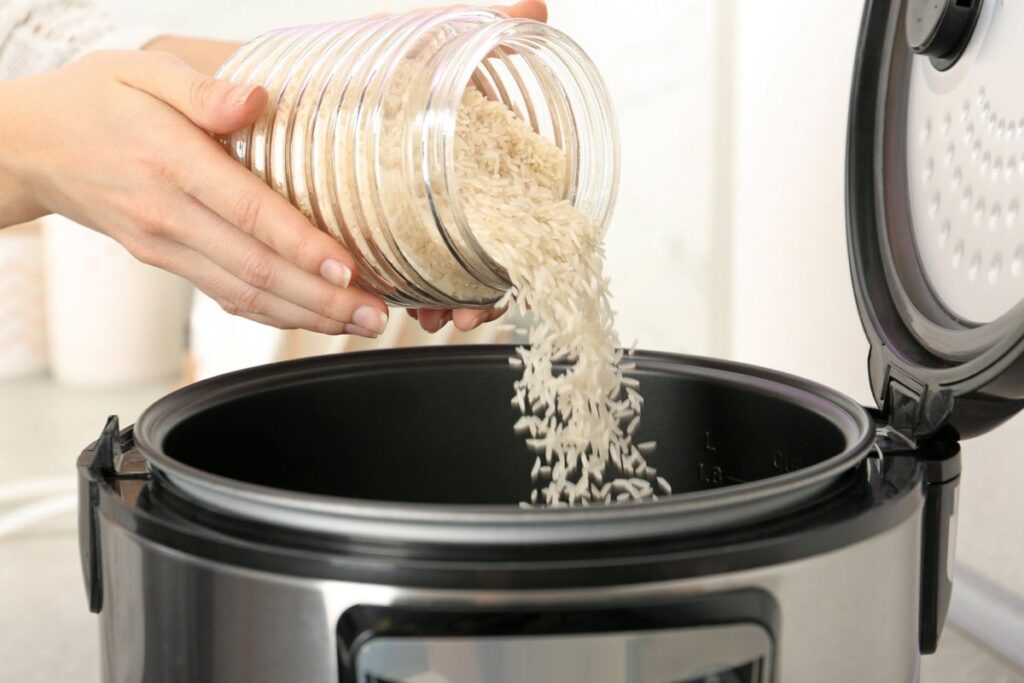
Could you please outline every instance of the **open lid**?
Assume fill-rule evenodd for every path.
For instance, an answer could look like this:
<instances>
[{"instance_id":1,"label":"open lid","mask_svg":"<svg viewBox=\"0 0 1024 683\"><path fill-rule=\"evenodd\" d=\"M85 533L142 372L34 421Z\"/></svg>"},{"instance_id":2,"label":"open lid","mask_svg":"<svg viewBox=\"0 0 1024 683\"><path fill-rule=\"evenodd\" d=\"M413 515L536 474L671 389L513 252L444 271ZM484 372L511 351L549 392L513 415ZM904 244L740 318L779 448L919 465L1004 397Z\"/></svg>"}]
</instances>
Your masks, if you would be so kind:
<instances>
[{"instance_id":1,"label":"open lid","mask_svg":"<svg viewBox=\"0 0 1024 683\"><path fill-rule=\"evenodd\" d=\"M1024 201L1024 91L1016 74L1024 59L1024 3L995 0L867 0L857 51L850 112L847 157L848 244L856 300L871 347L869 373L875 399L895 428L914 439L929 435L949 423L965 438L993 429L1024 407Z\"/></svg>"}]
</instances>

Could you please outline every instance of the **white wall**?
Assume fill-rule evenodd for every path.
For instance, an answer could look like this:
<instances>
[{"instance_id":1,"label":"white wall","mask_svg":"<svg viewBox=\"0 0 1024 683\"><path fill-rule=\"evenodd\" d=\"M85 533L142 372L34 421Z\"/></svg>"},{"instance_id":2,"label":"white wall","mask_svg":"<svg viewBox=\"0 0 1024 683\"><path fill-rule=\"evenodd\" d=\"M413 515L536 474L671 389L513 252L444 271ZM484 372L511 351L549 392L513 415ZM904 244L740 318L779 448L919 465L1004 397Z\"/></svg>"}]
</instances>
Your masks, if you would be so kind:
<instances>
[{"instance_id":1,"label":"white wall","mask_svg":"<svg viewBox=\"0 0 1024 683\"><path fill-rule=\"evenodd\" d=\"M717 3L644 1L631 3L628 11L617 12L613 21L606 11L594 11L598 4L581 0L551 1L551 23L567 31L587 49L602 72L615 101L621 134L622 178L616 213L607 238L608 262L623 341L628 344L638 337L641 347L704 354L713 352L716 307L709 267L715 242L715 217L716 70Z\"/></svg>"},{"instance_id":2,"label":"white wall","mask_svg":"<svg viewBox=\"0 0 1024 683\"><path fill-rule=\"evenodd\" d=\"M836 387L865 403L871 401L865 372L867 348L854 305L845 252L844 163L847 106L853 55L862 5L861 1L792 0L783 15L774 4L755 0L738 0L735 44L739 47L736 56L732 258L733 356L745 361L784 369ZM961 563L1024 596L1024 501L1017 492L1024 483L1024 415L993 434L964 443L958 552Z\"/></svg>"},{"instance_id":3,"label":"white wall","mask_svg":"<svg viewBox=\"0 0 1024 683\"><path fill-rule=\"evenodd\" d=\"M733 161L732 318L733 355L740 360L787 370L834 386L863 401L870 397L865 371L867 348L859 323L850 286L845 245L845 219L843 183L847 105L861 4L855 0L823 3L812 0L793 0L781 14L776 5L752 0L739 0L736 13L734 102L736 115Z\"/></svg>"},{"instance_id":4,"label":"white wall","mask_svg":"<svg viewBox=\"0 0 1024 683\"><path fill-rule=\"evenodd\" d=\"M622 139L622 181L616 212L608 237L609 263L623 341L628 345L636 337L642 347L709 354L723 321L714 315L722 310L715 306L708 265L713 260L715 196L714 169L717 4L692 0L673 2L638 0L614 17L587 0L555 0L550 3L550 23L570 33L591 54L607 80L619 116ZM340 0L330 2L259 0L181 0L171 3L139 3L132 0L99 0L122 21L165 28L170 32L243 40L274 27L310 23L439 4L434 0L387 0L372 3Z\"/></svg>"}]
</instances>

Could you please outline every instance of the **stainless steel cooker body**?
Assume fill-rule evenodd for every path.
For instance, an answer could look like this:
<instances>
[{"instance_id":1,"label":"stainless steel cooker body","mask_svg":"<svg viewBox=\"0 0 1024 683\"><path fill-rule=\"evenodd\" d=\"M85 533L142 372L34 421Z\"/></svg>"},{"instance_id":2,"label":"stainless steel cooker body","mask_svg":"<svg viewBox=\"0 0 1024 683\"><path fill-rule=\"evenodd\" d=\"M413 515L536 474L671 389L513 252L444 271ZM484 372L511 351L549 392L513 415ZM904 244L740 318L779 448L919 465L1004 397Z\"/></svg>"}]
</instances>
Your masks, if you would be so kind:
<instances>
[{"instance_id":1,"label":"stainless steel cooker body","mask_svg":"<svg viewBox=\"0 0 1024 683\"><path fill-rule=\"evenodd\" d=\"M358 677L345 667L338 650L347 647L338 632L346 614L371 608L421 611L436 619L469 620L479 613L479 631L441 626L420 638L483 640L497 637L484 627L499 616L535 613L534 623L553 613L566 622L573 613L591 630L577 638L612 636L613 640L561 648L556 657L546 650L504 663L498 676L482 661L478 678L436 678L451 681L603 683L708 680L813 683L826 679L835 683L904 683L917 680L922 500L915 490L904 519L888 530L834 551L754 568L693 577L665 575L661 580L593 586L507 590L496 587L453 589L323 579L247 568L180 551L134 533L101 515L103 581L108 588L100 616L104 681L202 681L263 683L416 680L397 676ZM685 612L688 604L696 610L690 619L668 620L652 630L643 613ZM753 663L751 678L727 678L722 671L742 671ZM614 631L597 631L612 614ZM699 678L700 671L715 671L721 678ZM530 631L522 629L515 639L528 639ZM745 599L755 610L744 613ZM548 640L563 633L543 633ZM629 656L642 650L645 659Z\"/></svg>"},{"instance_id":2,"label":"stainless steel cooker body","mask_svg":"<svg viewBox=\"0 0 1024 683\"><path fill-rule=\"evenodd\" d=\"M660 501L590 510L519 510L513 503L528 487L528 478L499 475L497 486L473 493L502 504L449 504L443 476L413 486L401 476L377 479L378 466L350 458L369 444L335 452L318 442L299 449L308 458L351 461L347 476L322 482L325 464L291 462L311 477L280 474L275 440L305 430L320 440L337 416L362 406L357 423L400 401L422 405L411 431L427 430L442 415L477 410L496 453L470 459L477 434L425 454L441 472L480 461L470 478L522 462L505 411L509 346L359 353L280 364L211 380L167 397L150 408L134 428L120 432L115 419L81 456L83 565L92 608L101 615L104 681L395 681L510 682L821 681L913 681L921 653L934 649L948 601L960 447L948 432L912 445L848 398L804 380L740 364L662 354L638 354L636 372L650 400L649 433L660 441L651 463L688 489ZM349 485L379 498L362 500L264 486L292 476L291 485L345 491ZM215 441L234 413L250 421L251 437ZM374 440L379 454L411 451L401 431ZM480 389L434 395L443 379ZM386 385L382 375L394 375L407 390L400 398ZM272 454L259 469L256 443ZM335 405L319 419L311 405ZM437 497L437 501L401 502L416 495Z\"/></svg>"},{"instance_id":3,"label":"stainless steel cooker body","mask_svg":"<svg viewBox=\"0 0 1024 683\"><path fill-rule=\"evenodd\" d=\"M79 459L81 554L90 607L100 615L105 681L456 683L529 681L664 683L913 682L921 654L935 651L950 597L960 440L992 430L1024 407L1024 241L1018 237L1024 158L1024 121L1013 75L1020 56L1021 5L993 0L867 0L854 68L847 153L847 232L854 294L871 350L867 368L877 409L871 413L830 389L778 373L710 359L641 353L635 372L647 401L638 439L659 442L651 461L676 492L656 502L570 510L521 510L529 455L511 428L509 348L425 349L313 359L225 376L176 392L152 406L132 429L121 432L114 419Z\"/></svg>"}]
</instances>

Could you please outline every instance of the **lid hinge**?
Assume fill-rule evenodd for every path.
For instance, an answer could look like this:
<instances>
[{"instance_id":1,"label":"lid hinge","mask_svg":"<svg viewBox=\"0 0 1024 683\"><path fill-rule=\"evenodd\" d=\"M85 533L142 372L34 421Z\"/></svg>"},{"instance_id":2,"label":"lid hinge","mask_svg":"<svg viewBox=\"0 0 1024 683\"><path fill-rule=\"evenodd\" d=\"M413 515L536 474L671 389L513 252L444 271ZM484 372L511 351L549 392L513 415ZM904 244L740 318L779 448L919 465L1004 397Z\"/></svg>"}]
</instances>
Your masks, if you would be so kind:
<instances>
[{"instance_id":1,"label":"lid hinge","mask_svg":"<svg viewBox=\"0 0 1024 683\"><path fill-rule=\"evenodd\" d=\"M941 429L948 421L952 413L954 401L952 391L945 389L937 389L915 379L896 367L886 364L882 373L872 373L873 377L880 377L880 381L874 384L873 388L880 407L891 427L904 436L913 441L932 435Z\"/></svg>"}]
</instances>

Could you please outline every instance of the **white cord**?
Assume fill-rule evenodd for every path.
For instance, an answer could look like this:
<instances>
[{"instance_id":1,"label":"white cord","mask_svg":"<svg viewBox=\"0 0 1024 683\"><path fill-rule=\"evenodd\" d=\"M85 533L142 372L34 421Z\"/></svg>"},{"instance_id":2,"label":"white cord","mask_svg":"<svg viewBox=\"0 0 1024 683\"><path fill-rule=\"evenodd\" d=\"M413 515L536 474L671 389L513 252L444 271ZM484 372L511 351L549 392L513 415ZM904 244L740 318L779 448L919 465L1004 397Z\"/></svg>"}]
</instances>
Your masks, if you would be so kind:
<instances>
[{"instance_id":1,"label":"white cord","mask_svg":"<svg viewBox=\"0 0 1024 683\"><path fill-rule=\"evenodd\" d=\"M24 505L0 517L0 539L45 520L77 508L77 496L73 494L64 494L47 498Z\"/></svg>"},{"instance_id":2,"label":"white cord","mask_svg":"<svg viewBox=\"0 0 1024 683\"><path fill-rule=\"evenodd\" d=\"M75 490L76 482L74 478L60 477L29 479L0 485L0 504L16 500Z\"/></svg>"}]
</instances>

